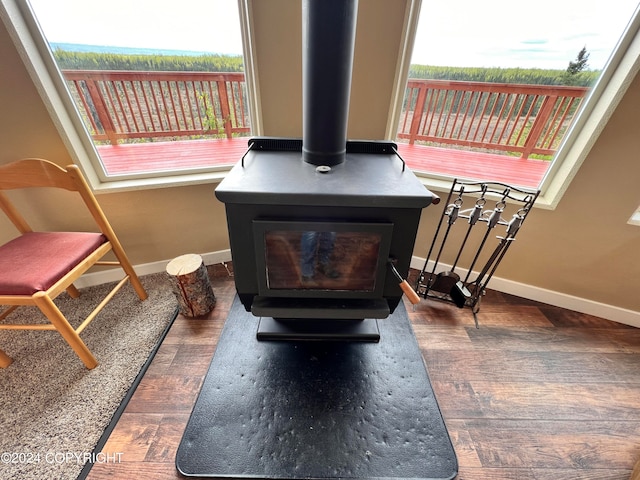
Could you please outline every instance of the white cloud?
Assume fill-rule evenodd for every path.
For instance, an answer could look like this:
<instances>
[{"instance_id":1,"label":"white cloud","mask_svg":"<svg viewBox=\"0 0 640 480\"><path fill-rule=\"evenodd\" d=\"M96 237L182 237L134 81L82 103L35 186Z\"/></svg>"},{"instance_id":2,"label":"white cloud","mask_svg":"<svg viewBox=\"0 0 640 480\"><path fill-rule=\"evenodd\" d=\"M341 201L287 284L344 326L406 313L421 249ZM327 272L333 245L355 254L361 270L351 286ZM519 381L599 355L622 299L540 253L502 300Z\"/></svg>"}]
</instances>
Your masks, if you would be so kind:
<instances>
[{"instance_id":1,"label":"white cloud","mask_svg":"<svg viewBox=\"0 0 640 480\"><path fill-rule=\"evenodd\" d=\"M602 68L637 6L637 0L611 0L607 2L591 0L539 0L535 3L506 0L487 0L480 2L473 0L423 0L421 16L412 59L412 63L448 66L550 68L564 69L585 45L590 53L590 67Z\"/></svg>"}]
</instances>

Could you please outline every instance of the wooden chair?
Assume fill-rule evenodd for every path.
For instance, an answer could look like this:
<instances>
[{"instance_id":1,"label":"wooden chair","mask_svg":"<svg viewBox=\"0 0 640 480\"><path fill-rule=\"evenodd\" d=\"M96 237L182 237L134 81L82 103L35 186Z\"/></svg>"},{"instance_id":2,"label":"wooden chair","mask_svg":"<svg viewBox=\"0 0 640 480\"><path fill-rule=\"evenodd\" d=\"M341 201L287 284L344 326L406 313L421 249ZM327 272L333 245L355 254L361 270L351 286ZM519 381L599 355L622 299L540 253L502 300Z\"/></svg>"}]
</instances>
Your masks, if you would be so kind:
<instances>
[{"instance_id":1,"label":"wooden chair","mask_svg":"<svg viewBox=\"0 0 640 480\"><path fill-rule=\"evenodd\" d=\"M49 161L38 159L25 159L0 166L0 207L21 234L0 247L0 304L9 306L0 315L1 322L20 305L37 306L51 323L19 325L0 323L0 329L13 330L57 330L68 343L89 370L99 364L79 335L126 282L130 281L140 299L145 300L148 296L113 230L77 166L73 165L64 169ZM34 231L3 191L15 189L30 189L37 187L52 187L79 193L100 232L48 232ZM72 298L78 297L80 293L73 283L93 265L118 265L124 270L125 276L109 293L78 327L74 328L52 300L66 290ZM0 349L0 367L7 367L13 360ZM103 257L111 250L118 261L101 261Z\"/></svg>"},{"instance_id":2,"label":"wooden chair","mask_svg":"<svg viewBox=\"0 0 640 480\"><path fill-rule=\"evenodd\" d=\"M640 480L640 460L638 460L635 465L633 469L632 473L629 480Z\"/></svg>"}]
</instances>

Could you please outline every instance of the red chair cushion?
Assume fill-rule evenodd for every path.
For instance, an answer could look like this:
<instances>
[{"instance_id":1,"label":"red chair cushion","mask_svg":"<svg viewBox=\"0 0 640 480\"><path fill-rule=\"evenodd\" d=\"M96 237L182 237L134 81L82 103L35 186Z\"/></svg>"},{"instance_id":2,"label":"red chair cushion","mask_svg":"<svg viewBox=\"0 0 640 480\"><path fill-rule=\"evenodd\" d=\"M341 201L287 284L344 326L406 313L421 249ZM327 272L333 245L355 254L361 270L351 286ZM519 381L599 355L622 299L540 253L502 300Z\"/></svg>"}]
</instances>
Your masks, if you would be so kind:
<instances>
[{"instance_id":1,"label":"red chair cushion","mask_svg":"<svg viewBox=\"0 0 640 480\"><path fill-rule=\"evenodd\" d=\"M82 261L85 257L107 241L105 236L98 233L76 232L29 232L12 240L6 244L0 247L0 295L31 295L39 291L45 291Z\"/></svg>"}]
</instances>

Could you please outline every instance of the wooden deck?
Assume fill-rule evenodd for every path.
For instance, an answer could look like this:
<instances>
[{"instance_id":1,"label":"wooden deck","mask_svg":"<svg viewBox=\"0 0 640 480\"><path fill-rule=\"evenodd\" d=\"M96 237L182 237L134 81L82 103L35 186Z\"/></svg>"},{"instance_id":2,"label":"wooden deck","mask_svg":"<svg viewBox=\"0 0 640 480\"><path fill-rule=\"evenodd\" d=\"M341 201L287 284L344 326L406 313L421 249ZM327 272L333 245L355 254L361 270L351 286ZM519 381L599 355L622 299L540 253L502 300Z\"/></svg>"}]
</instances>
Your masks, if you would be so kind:
<instances>
[{"instance_id":1,"label":"wooden deck","mask_svg":"<svg viewBox=\"0 0 640 480\"><path fill-rule=\"evenodd\" d=\"M101 157L106 170L109 175L117 175L181 169L190 169L235 164L243 156L247 149L247 138L237 138L235 139L198 140L169 141L97 146L97 149Z\"/></svg>"},{"instance_id":2,"label":"wooden deck","mask_svg":"<svg viewBox=\"0 0 640 480\"><path fill-rule=\"evenodd\" d=\"M231 165L239 161L247 149L247 137L230 139L200 140L187 140L168 142L151 142L128 144L99 146L98 150L108 174L115 176L125 174ZM533 188L537 188L546 172L550 162L448 148L422 146L399 143L398 147L399 153L413 171L456 177L499 182Z\"/></svg>"},{"instance_id":3,"label":"wooden deck","mask_svg":"<svg viewBox=\"0 0 640 480\"><path fill-rule=\"evenodd\" d=\"M532 188L537 188L551 163L547 161L525 159L504 155L478 152L448 148L403 144L398 144L398 151L407 164L413 171L444 175L453 177L487 181L492 181Z\"/></svg>"}]
</instances>

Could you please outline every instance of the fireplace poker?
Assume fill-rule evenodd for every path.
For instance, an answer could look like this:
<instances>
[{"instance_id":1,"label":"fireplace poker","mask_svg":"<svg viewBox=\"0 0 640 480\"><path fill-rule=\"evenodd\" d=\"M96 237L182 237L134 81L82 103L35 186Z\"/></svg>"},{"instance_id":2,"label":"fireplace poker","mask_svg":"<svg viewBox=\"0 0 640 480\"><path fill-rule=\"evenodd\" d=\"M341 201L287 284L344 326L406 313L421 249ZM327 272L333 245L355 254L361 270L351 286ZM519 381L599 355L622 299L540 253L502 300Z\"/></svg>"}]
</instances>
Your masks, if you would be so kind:
<instances>
[{"instance_id":1,"label":"fireplace poker","mask_svg":"<svg viewBox=\"0 0 640 480\"><path fill-rule=\"evenodd\" d=\"M506 205L506 199L510 191L508 188L504 191L502 200L496 203L496 206L487 220L487 229L479 246L475 256L469 268L466 276L464 282L466 284L481 253L492 229L499 223L502 214Z\"/></svg>"},{"instance_id":2,"label":"fireplace poker","mask_svg":"<svg viewBox=\"0 0 640 480\"><path fill-rule=\"evenodd\" d=\"M459 260L465 245L470 235L471 231L473 227L477 222L480 217L483 208L486 202L483 196L477 200L475 206L472 210L469 216L468 223L469 225L465 235L451 269L453 271L455 270L458 260Z\"/></svg>"},{"instance_id":3,"label":"fireplace poker","mask_svg":"<svg viewBox=\"0 0 640 480\"><path fill-rule=\"evenodd\" d=\"M515 236L523 222L526 212L523 210L519 210L515 215L514 213L512 220L508 223L505 237L500 237L500 242L487 262L477 279L473 282L474 286L474 296L477 296L482 290L481 285L482 281L491 267L491 270L484 284L486 284L492 276L511 243L515 240Z\"/></svg>"}]
</instances>

